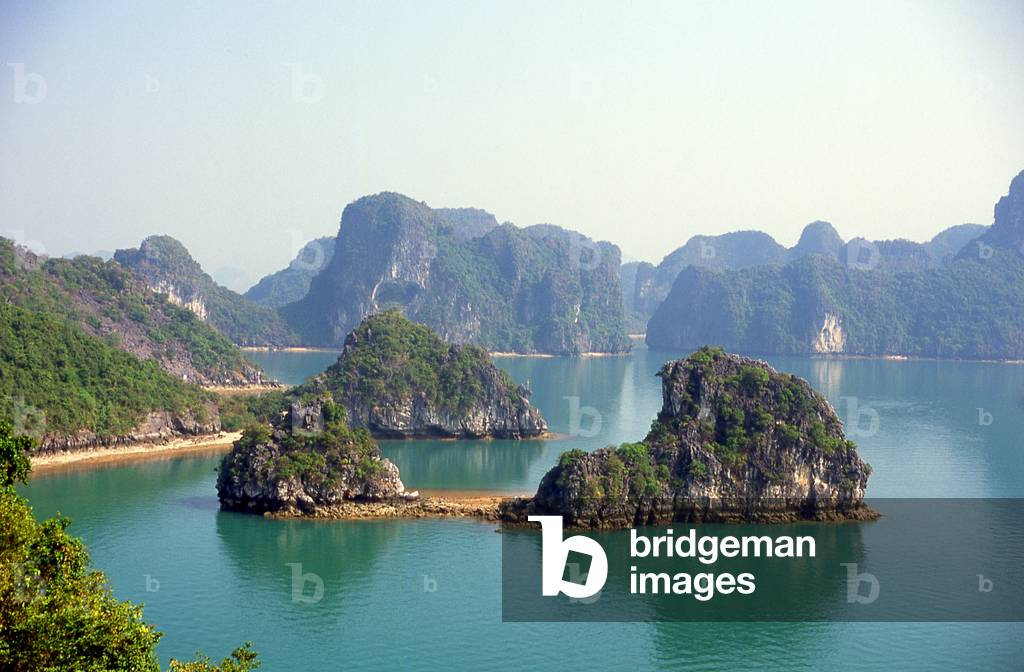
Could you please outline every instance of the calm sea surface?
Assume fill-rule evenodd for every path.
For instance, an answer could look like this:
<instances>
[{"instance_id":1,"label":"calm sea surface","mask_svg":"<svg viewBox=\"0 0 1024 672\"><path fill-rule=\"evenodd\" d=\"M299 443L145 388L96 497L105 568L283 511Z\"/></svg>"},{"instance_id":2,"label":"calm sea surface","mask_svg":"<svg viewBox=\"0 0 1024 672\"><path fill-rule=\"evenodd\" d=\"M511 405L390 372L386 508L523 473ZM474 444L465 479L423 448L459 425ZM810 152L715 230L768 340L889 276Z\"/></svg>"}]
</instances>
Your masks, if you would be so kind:
<instances>
[{"instance_id":1,"label":"calm sea surface","mask_svg":"<svg viewBox=\"0 0 1024 672\"><path fill-rule=\"evenodd\" d=\"M41 476L24 489L38 516L68 514L119 597L146 603L146 618L166 633L159 650L163 659L189 656L197 647L218 658L245 640L253 640L267 670L353 669L452 670L504 669L761 670L841 669L846 670L1023 669L1024 625L973 623L501 623L501 539L494 526L465 520L361 522L276 521L219 511L214 487L219 457L198 456ZM868 492L871 497L1024 497L1024 366L983 363L772 358L772 365L806 378L832 401L873 470ZM659 366L678 354L639 349L628 357L495 360L519 382L528 384L552 431L568 437L550 441L382 441L382 451L398 465L408 488L530 492L564 449L590 448L643 438L660 405ZM274 377L294 384L332 364L334 353L246 353ZM299 568L323 577L323 597L312 603L292 600L292 573Z\"/></svg>"}]
</instances>

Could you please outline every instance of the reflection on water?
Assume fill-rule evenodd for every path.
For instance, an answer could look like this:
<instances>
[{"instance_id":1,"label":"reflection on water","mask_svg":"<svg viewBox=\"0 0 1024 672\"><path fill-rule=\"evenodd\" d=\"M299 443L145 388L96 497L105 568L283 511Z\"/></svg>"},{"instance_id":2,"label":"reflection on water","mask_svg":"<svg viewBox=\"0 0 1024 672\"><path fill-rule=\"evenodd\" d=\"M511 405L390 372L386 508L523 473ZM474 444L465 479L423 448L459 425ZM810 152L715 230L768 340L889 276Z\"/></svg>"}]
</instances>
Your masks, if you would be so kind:
<instances>
[{"instance_id":1,"label":"reflection on water","mask_svg":"<svg viewBox=\"0 0 1024 672\"><path fill-rule=\"evenodd\" d=\"M399 467L403 482L410 490L431 489L479 490L521 494L535 490L537 482L530 477L541 468L550 466L545 462L532 469L541 457L554 451L545 447L551 442L540 440L513 441L509 440L476 441L426 440L380 441L382 453Z\"/></svg>"},{"instance_id":2,"label":"reflection on water","mask_svg":"<svg viewBox=\"0 0 1024 672\"><path fill-rule=\"evenodd\" d=\"M842 386L842 376L846 360L827 358L811 359L811 369L813 373L807 381L818 391L831 399L836 399L840 397Z\"/></svg>"},{"instance_id":3,"label":"reflection on water","mask_svg":"<svg viewBox=\"0 0 1024 672\"><path fill-rule=\"evenodd\" d=\"M339 351L261 351L255 350L243 352L247 358L266 372L270 379L278 381L287 386L294 386L302 383L309 377L325 370L337 360Z\"/></svg>"}]
</instances>

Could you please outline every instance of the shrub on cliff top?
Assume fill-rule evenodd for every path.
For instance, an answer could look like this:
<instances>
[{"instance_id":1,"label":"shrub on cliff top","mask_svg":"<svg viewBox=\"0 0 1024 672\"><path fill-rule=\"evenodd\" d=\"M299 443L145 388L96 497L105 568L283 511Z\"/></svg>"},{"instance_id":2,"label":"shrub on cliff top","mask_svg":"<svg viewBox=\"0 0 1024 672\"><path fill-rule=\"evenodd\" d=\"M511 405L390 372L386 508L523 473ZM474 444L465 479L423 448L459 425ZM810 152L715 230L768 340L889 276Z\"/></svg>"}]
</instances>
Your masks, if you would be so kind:
<instances>
[{"instance_id":1,"label":"shrub on cliff top","mask_svg":"<svg viewBox=\"0 0 1024 672\"><path fill-rule=\"evenodd\" d=\"M349 336L338 361L326 371L321 380L338 401L353 397L371 400L375 403L397 403L413 394L422 394L434 407L454 412L464 412L483 400L485 372L494 373L508 395L520 395L519 388L505 372L494 367L486 351L475 345L450 345L428 327L408 320L397 311L390 310L366 318ZM296 389L300 395L316 387L314 383Z\"/></svg>"}]
</instances>

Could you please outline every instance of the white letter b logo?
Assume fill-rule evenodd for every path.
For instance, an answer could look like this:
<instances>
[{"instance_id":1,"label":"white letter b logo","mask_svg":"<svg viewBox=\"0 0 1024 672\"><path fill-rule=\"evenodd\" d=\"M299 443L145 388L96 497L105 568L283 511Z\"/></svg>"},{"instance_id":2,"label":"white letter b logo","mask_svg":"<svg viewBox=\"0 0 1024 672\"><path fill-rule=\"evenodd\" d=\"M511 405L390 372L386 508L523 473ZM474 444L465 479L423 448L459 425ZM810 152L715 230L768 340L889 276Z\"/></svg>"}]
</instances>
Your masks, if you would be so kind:
<instances>
[{"instance_id":1,"label":"white letter b logo","mask_svg":"<svg viewBox=\"0 0 1024 672\"><path fill-rule=\"evenodd\" d=\"M571 598L581 599L588 598L598 593L606 582L608 570L607 556L601 546L595 540L582 536L572 536L563 540L562 535L562 520L560 516L528 516L530 522L540 522L542 529L542 595L547 596L556 596L561 592ZM570 551L591 556L590 566L584 585L564 580L563 576Z\"/></svg>"}]
</instances>

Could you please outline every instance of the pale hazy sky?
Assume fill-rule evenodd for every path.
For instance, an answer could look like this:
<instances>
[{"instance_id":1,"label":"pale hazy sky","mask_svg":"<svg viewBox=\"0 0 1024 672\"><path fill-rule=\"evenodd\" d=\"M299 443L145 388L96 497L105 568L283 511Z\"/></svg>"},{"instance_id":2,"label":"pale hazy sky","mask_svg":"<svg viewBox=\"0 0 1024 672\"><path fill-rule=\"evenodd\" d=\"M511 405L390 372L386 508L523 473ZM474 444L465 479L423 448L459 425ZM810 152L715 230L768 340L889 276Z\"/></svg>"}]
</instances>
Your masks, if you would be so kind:
<instances>
[{"instance_id":1,"label":"pale hazy sky","mask_svg":"<svg viewBox=\"0 0 1024 672\"><path fill-rule=\"evenodd\" d=\"M0 235L19 238L54 255L135 246L147 234L168 233L182 240L206 269L239 289L285 264L306 239L335 233L343 205L364 194L393 189L435 206L480 206L519 226L548 221L617 243L628 257L657 261L692 235L757 227L790 246L808 221L827 218L847 237L927 239L944 227L968 221L990 224L993 204L1024 165L1024 1L821 2L341 2L4 2L0 6Z\"/></svg>"}]
</instances>

